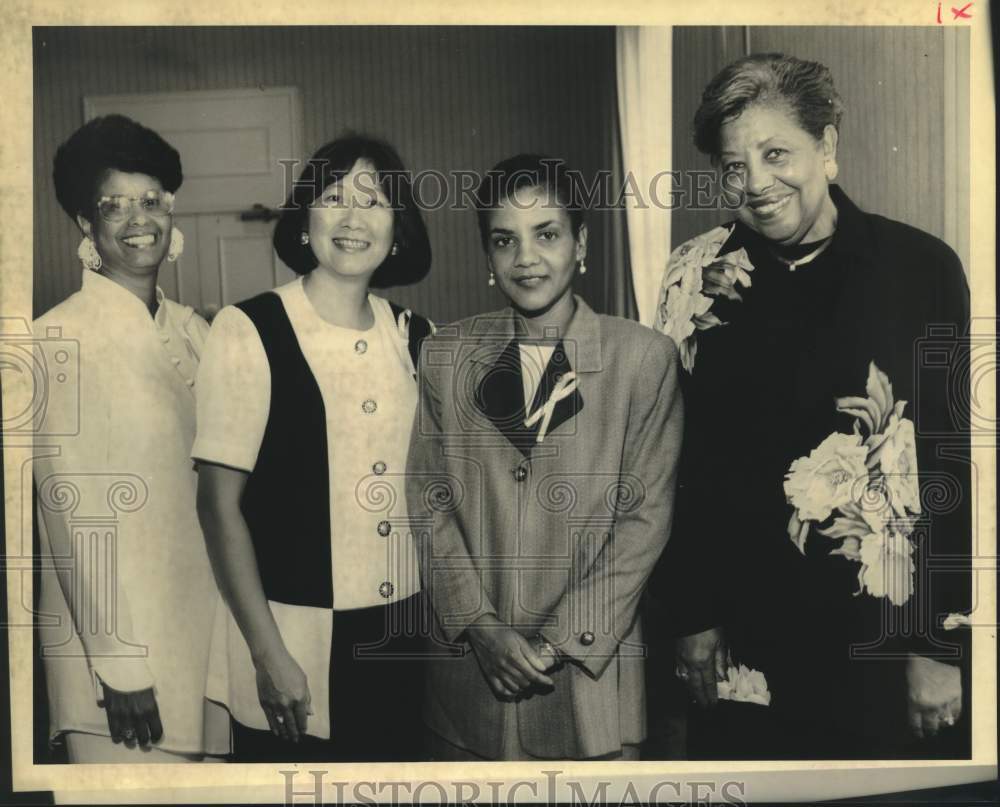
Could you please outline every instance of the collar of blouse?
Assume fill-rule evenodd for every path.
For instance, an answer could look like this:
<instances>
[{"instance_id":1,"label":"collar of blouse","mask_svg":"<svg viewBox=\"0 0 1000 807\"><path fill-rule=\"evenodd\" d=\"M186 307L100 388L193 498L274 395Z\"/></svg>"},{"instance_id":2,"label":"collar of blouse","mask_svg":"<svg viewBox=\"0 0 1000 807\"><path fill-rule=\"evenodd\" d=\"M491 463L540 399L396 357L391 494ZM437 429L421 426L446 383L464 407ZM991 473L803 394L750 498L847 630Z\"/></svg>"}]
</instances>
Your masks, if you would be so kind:
<instances>
[{"instance_id":1,"label":"collar of blouse","mask_svg":"<svg viewBox=\"0 0 1000 807\"><path fill-rule=\"evenodd\" d=\"M92 270L84 269L83 274L82 289L87 295L100 296L106 302L110 310L108 312L110 320L115 321L124 316L128 318L130 324L138 320L148 323L153 322L159 329L167 325L167 317L164 291L157 285L155 292L157 307L156 316L151 316L145 304L134 294L114 281Z\"/></svg>"},{"instance_id":2,"label":"collar of blouse","mask_svg":"<svg viewBox=\"0 0 1000 807\"><path fill-rule=\"evenodd\" d=\"M562 338L570 365L577 373L598 372L602 370L601 338L601 327L600 318L579 295L574 295L577 307L572 320ZM494 314L478 317L472 328L472 335L489 342L489 347L475 353L471 360L484 364L494 365L513 338L521 338L525 335L514 310L509 307Z\"/></svg>"}]
</instances>

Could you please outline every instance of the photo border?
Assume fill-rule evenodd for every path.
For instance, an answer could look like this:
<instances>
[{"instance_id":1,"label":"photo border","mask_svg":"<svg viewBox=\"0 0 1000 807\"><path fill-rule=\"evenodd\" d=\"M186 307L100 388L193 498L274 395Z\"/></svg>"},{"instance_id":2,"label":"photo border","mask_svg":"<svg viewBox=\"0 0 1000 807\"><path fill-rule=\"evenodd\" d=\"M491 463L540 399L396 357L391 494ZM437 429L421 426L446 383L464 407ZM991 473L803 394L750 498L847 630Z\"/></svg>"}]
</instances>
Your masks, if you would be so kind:
<instances>
[{"instance_id":1,"label":"photo border","mask_svg":"<svg viewBox=\"0 0 1000 807\"><path fill-rule=\"evenodd\" d=\"M293 24L558 25L735 25L934 25L938 0L901 0L890 5L847 0L834 6L717 0L693 4L677 2L635 2L628 5L579 0L541 4L527 0L494 3L488 11L469 8L460 2L401 1L343 7L309 0L295 0L278 9L257 7L247 15L241 3L221 0L215 4L178 0L153 8L119 0L67 4L58 0L32 0L9 4L0 43L4 72L5 142L0 151L0 309L4 318L32 320L32 25L289 25ZM612 798L632 780L640 797L643 784L666 780L682 783L727 779L745 783L744 800L835 798L973 782L997 776L996 632L979 628L973 644L973 759L966 761L689 762L685 761L432 763L331 765L328 780L376 781L391 776L392 780L485 782L499 778L539 782L539 800L548 800L545 771L562 770L561 780L576 777L583 783L612 776L617 783L607 796ZM110 798L151 802L282 802L286 765L37 765L33 763L32 631L12 629L9 633L12 772L15 791L52 790L72 792L77 799L107 802ZM969 276L973 319L995 323L995 110L988 3L975 2L972 21L955 23L971 27L971 204ZM30 502L30 468L25 476L24 454L31 446L4 440L5 512L8 558L21 556L25 487ZM978 495L979 545L988 550L996 567L996 434L987 445L975 445L972 452L990 496ZM31 594L30 577L6 563L9 615L18 605L17 599ZM32 392L22 379L4 380L3 411L19 411ZM995 573L979 574L982 613L996 614ZM996 423L995 388L983 405ZM297 765L300 772L320 768L316 765Z\"/></svg>"}]
</instances>

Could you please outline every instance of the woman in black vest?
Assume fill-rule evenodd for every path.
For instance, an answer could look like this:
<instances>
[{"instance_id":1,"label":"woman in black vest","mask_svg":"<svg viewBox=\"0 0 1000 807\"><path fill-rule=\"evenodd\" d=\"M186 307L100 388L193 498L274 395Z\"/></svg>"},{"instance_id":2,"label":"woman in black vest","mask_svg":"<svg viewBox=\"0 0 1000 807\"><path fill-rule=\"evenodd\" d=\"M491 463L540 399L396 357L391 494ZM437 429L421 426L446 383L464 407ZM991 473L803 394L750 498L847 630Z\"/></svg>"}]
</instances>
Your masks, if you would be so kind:
<instances>
[{"instance_id":1,"label":"woman in black vest","mask_svg":"<svg viewBox=\"0 0 1000 807\"><path fill-rule=\"evenodd\" d=\"M199 375L198 432L192 455L199 463L198 509L216 576L229 607L216 622L208 695L224 703L234 717L234 752L239 761L418 759L422 686L415 656L425 631L419 572L400 488L417 395L414 377L419 340L430 332L430 323L372 294L368 289L414 283L427 275L432 257L428 237L400 159L390 146L364 137L340 138L317 151L296 183L273 235L276 252L301 278L218 313Z\"/></svg>"}]
</instances>

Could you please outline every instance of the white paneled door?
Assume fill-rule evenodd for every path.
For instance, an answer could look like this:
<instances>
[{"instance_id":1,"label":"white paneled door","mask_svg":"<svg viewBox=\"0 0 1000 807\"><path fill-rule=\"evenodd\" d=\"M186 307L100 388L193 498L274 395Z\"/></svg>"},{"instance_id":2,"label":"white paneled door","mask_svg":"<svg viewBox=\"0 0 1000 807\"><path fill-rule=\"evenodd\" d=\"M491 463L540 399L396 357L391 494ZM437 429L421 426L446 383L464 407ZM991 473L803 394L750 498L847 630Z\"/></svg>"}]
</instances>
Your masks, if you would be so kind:
<instances>
[{"instance_id":1,"label":"white paneled door","mask_svg":"<svg viewBox=\"0 0 1000 807\"><path fill-rule=\"evenodd\" d=\"M275 257L270 240L274 222L267 214L284 202L292 177L284 175L288 162L301 158L301 111L296 88L271 88L89 97L83 101L86 119L112 113L124 114L155 130L180 152L185 179L176 197L175 224L184 234L185 250L178 262L161 267L160 283L169 297L190 305L209 317L223 305L234 303L291 279L294 275Z\"/></svg>"}]
</instances>

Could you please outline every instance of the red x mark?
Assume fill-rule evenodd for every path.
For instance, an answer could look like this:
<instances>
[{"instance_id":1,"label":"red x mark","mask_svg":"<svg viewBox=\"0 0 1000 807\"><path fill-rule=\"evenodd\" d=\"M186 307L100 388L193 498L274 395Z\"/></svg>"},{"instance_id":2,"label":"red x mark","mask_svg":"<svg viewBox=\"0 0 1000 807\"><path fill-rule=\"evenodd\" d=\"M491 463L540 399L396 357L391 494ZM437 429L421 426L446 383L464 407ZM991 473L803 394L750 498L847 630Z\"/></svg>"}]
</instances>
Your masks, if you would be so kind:
<instances>
[{"instance_id":1,"label":"red x mark","mask_svg":"<svg viewBox=\"0 0 1000 807\"><path fill-rule=\"evenodd\" d=\"M967 19L971 19L971 13L966 13L969 8L973 5L973 2L969 2L964 6L961 9L951 8L953 15L953 21L960 18Z\"/></svg>"}]
</instances>

